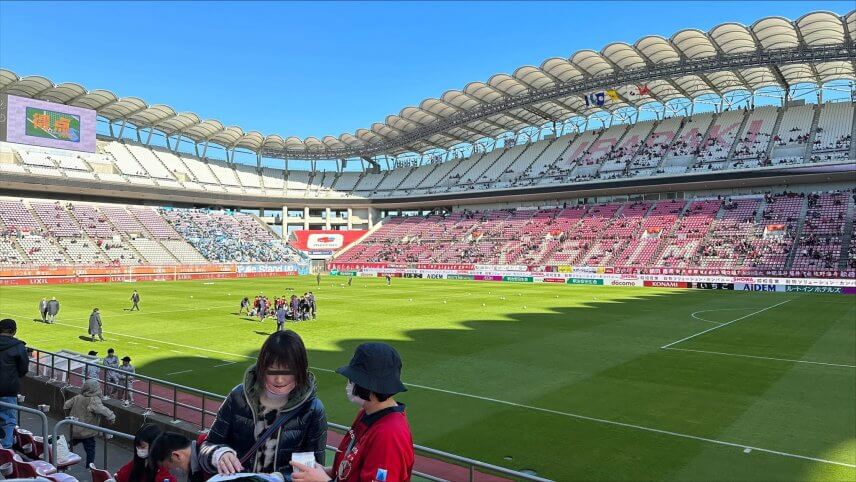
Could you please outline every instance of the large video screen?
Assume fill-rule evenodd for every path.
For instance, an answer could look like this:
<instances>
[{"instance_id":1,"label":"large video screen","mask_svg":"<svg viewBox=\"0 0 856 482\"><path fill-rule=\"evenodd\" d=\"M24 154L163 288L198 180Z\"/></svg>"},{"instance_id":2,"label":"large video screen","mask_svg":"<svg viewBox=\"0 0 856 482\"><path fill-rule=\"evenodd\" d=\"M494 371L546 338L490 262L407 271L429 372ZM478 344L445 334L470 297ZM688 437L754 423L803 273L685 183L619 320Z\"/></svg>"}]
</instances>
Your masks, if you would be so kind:
<instances>
[{"instance_id":1,"label":"large video screen","mask_svg":"<svg viewBox=\"0 0 856 482\"><path fill-rule=\"evenodd\" d=\"M9 95L5 103L5 115L0 120L4 125L0 125L0 139L10 142L47 147L80 151L96 152L96 111L88 109L47 102L39 100Z\"/></svg>"}]
</instances>

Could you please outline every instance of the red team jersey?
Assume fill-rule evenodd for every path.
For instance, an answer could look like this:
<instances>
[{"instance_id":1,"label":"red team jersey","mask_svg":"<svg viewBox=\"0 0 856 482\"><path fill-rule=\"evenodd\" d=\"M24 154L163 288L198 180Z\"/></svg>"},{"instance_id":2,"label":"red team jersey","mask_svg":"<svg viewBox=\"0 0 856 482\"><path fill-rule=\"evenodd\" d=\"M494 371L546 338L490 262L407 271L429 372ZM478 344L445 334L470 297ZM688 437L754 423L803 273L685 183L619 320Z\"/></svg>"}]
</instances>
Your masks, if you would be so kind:
<instances>
[{"instance_id":1,"label":"red team jersey","mask_svg":"<svg viewBox=\"0 0 856 482\"><path fill-rule=\"evenodd\" d=\"M385 409L370 415L361 410L351 428L341 442L333 463L333 474L337 482L410 482L414 461L414 454L412 438L409 426L404 410L404 405L400 405Z\"/></svg>"}]
</instances>

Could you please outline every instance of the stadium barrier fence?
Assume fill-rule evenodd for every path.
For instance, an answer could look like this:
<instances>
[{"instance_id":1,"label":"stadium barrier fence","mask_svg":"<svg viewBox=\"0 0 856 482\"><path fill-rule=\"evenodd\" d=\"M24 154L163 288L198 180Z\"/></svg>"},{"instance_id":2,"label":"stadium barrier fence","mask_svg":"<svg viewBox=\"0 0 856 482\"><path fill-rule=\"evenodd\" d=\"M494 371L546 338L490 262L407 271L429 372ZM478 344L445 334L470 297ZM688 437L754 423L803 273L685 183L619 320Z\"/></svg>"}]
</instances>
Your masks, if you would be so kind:
<instances>
[{"instance_id":1,"label":"stadium barrier fence","mask_svg":"<svg viewBox=\"0 0 856 482\"><path fill-rule=\"evenodd\" d=\"M41 435L45 440L49 433L48 429L49 425L47 415L41 410L34 409L17 404L12 404L0 401L0 407L13 409L18 411L18 420L20 420L20 412L31 413L29 414L37 415L41 420L42 430ZM42 454L45 462L50 462L49 452L45 449Z\"/></svg>"},{"instance_id":2,"label":"stadium barrier fence","mask_svg":"<svg viewBox=\"0 0 856 482\"><path fill-rule=\"evenodd\" d=\"M44 377L51 381L65 383L67 387L81 387L91 373L97 373L97 378L102 386L102 393L118 393L124 405L134 404L151 413L157 413L171 417L173 421L184 421L197 426L202 430L206 429L209 421L213 422L218 412L206 408L206 402L213 402L218 409L225 396L139 374L133 374L87 360L84 355L56 353L33 348L35 357L30 359L35 368L35 375ZM416 454L465 468L468 473L468 482L474 482L478 473L483 473L508 477L517 480L537 482L552 482L545 478L427 447L414 444ZM85 426L112 435L120 434L125 439L130 435L85 424L76 420L66 419L57 424ZM349 427L328 421L328 429L344 435ZM433 481L442 482L447 480L414 470L414 475ZM144 405L134 402L135 394L146 401ZM337 447L327 445L328 449L336 451ZM59 433L55 425L54 434Z\"/></svg>"}]
</instances>

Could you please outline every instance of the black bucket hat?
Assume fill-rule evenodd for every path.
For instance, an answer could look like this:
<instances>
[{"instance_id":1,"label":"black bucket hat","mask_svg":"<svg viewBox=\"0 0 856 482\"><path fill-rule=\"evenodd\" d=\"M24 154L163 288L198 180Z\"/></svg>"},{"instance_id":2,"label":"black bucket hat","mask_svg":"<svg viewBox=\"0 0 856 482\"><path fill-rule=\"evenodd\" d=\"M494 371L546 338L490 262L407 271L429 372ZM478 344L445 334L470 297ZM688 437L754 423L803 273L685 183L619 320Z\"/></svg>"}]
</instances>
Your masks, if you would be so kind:
<instances>
[{"instance_id":1,"label":"black bucket hat","mask_svg":"<svg viewBox=\"0 0 856 482\"><path fill-rule=\"evenodd\" d=\"M399 354L392 346L384 343L365 343L357 347L350 363L346 366L338 368L336 372L344 376L354 383L375 393L389 395L407 391L400 379L402 364Z\"/></svg>"}]
</instances>

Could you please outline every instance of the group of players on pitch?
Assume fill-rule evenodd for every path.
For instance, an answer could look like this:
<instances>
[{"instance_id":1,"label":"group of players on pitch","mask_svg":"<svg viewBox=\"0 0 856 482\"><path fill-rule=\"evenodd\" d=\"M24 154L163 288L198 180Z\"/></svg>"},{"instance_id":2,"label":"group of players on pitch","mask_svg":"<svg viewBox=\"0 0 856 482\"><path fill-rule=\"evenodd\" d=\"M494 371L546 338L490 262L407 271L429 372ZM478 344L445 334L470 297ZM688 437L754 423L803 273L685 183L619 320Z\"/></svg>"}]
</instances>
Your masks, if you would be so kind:
<instances>
[{"instance_id":1,"label":"group of players on pitch","mask_svg":"<svg viewBox=\"0 0 856 482\"><path fill-rule=\"evenodd\" d=\"M241 300L238 315L246 313L249 317L258 317L260 322L269 317L275 318L277 323L277 330L281 330L286 321L302 321L316 319L317 307L315 295L310 291L301 296L293 295L289 298L285 295L274 298L273 302L267 297L263 295L257 295L251 303L249 297L245 297Z\"/></svg>"}]
</instances>

